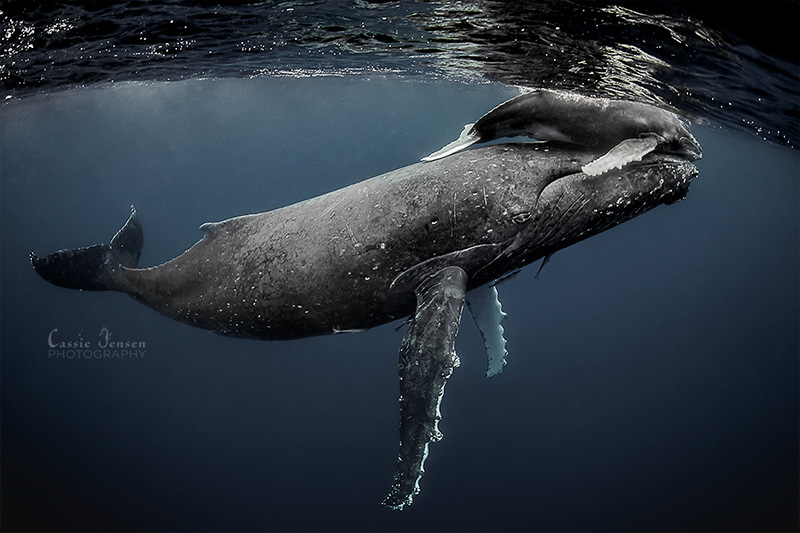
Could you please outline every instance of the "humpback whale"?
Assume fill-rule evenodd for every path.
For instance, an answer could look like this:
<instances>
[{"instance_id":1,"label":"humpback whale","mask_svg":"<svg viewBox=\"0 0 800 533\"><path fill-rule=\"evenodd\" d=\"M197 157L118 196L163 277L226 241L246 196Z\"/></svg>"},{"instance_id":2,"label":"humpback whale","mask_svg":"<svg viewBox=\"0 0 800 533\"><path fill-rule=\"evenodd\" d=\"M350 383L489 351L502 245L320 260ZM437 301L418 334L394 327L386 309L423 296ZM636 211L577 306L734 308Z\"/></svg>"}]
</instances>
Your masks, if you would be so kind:
<instances>
[{"instance_id":1,"label":"humpback whale","mask_svg":"<svg viewBox=\"0 0 800 533\"><path fill-rule=\"evenodd\" d=\"M109 243L30 256L33 268L43 279L62 287L86 291L109 290L125 293L169 318L224 335L262 339L287 339L367 329L396 319L410 317L399 351L400 444L395 477L383 504L398 510L411 503L419 488L430 443L442 439L440 406L447 380L459 364L454 345L465 300L484 338L489 356L489 375L500 373L506 356L496 282L510 276L526 265L659 206L683 199L697 168L680 155L654 151L638 162L593 177L580 169L599 156L596 149L556 143L492 144L429 163L417 163L299 203L269 211L201 225L204 236L187 251L166 263L146 269L138 265L143 243L143 229L136 209Z\"/></svg>"},{"instance_id":2,"label":"humpback whale","mask_svg":"<svg viewBox=\"0 0 800 533\"><path fill-rule=\"evenodd\" d=\"M676 114L658 107L638 102L588 97L572 93L542 89L536 89L513 98L496 107L473 124L466 124L458 139L421 160L433 161L453 154L474 144L487 142L504 137L527 136L540 141L560 141L602 151L606 153L583 166L582 171L590 175L599 175L613 168L620 168L629 163L641 160L643 156L655 150L676 154L691 160L701 159L702 152L687 123Z\"/></svg>"}]
</instances>

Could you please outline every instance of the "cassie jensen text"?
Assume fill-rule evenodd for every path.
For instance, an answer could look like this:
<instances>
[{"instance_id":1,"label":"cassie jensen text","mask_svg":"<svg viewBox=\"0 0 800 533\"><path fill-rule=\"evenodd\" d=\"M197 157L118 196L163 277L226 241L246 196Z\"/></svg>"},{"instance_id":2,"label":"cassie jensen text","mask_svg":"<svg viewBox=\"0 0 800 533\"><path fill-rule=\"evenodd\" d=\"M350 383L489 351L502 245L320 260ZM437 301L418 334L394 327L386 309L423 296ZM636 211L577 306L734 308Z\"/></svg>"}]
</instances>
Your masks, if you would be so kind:
<instances>
[{"instance_id":1,"label":"cassie jensen text","mask_svg":"<svg viewBox=\"0 0 800 533\"><path fill-rule=\"evenodd\" d=\"M86 340L80 335L69 340L63 340L59 338L57 328L52 329L48 336L48 358L63 359L142 359L146 352L146 343L142 341L112 341L110 331L104 325L99 334L100 339L94 342Z\"/></svg>"}]
</instances>

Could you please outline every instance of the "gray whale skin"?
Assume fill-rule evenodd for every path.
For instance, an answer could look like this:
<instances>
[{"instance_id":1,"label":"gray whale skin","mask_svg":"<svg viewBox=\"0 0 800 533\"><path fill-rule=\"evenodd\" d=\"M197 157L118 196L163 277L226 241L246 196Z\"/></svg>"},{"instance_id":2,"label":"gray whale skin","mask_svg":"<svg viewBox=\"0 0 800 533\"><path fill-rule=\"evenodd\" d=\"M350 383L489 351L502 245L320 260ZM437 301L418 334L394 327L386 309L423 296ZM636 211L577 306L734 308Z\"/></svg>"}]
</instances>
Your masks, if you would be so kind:
<instances>
[{"instance_id":1,"label":"gray whale skin","mask_svg":"<svg viewBox=\"0 0 800 533\"><path fill-rule=\"evenodd\" d=\"M466 298L489 347L491 337L502 342L503 365L505 353L495 282L530 263L663 204L682 199L697 171L695 165L675 154L652 152L639 161L592 177L580 169L603 152L552 142L544 144L502 144L461 152L439 160L407 166L324 195L275 210L202 225L204 237L181 256L153 268L137 267L144 239L136 210L109 244L60 251L41 257L31 254L33 269L49 282L72 289L121 291L172 319L224 335L262 339L286 339L364 329L411 316L399 353L400 395L400 449L394 481L383 504L401 510L417 494L429 443L442 438L438 428L444 385L458 363L454 347L463 305ZM470 292L493 291L498 335L481 323L482 305L468 300Z\"/></svg>"}]
</instances>

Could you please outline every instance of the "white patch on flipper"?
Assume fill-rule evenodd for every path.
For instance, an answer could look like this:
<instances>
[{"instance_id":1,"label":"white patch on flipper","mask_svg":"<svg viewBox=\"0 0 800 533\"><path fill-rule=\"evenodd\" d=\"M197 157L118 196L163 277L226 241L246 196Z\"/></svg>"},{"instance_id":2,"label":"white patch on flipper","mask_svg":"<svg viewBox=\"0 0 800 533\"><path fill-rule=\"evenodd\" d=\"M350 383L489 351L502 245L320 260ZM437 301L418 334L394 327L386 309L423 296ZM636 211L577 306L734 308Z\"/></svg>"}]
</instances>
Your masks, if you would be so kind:
<instances>
[{"instance_id":1,"label":"white patch on flipper","mask_svg":"<svg viewBox=\"0 0 800 533\"><path fill-rule=\"evenodd\" d=\"M458 139L444 146L444 147L428 156L422 158L421 160L427 162L443 158L466 148L477 142L480 137L476 134L470 134L470 131L475 124L467 124L464 127Z\"/></svg>"},{"instance_id":2,"label":"white patch on flipper","mask_svg":"<svg viewBox=\"0 0 800 533\"><path fill-rule=\"evenodd\" d=\"M592 176L600 175L614 168L620 169L631 162L639 161L646 155L654 150L658 144L658 140L655 137L649 136L640 138L624 140L610 150L604 155L597 159L583 166L581 170L586 174Z\"/></svg>"},{"instance_id":3,"label":"white patch on flipper","mask_svg":"<svg viewBox=\"0 0 800 533\"><path fill-rule=\"evenodd\" d=\"M333 328L332 330L332 334L355 333L359 333L367 331L368 328L343 329Z\"/></svg>"},{"instance_id":4,"label":"white patch on flipper","mask_svg":"<svg viewBox=\"0 0 800 533\"><path fill-rule=\"evenodd\" d=\"M493 377L501 373L507 361L506 341L504 337L504 330L501 324L502 320L507 316L503 311L498 297L498 293L494 283L490 283L476 288L467 293L466 300L470 311L483 337L488 359L487 377Z\"/></svg>"}]
</instances>

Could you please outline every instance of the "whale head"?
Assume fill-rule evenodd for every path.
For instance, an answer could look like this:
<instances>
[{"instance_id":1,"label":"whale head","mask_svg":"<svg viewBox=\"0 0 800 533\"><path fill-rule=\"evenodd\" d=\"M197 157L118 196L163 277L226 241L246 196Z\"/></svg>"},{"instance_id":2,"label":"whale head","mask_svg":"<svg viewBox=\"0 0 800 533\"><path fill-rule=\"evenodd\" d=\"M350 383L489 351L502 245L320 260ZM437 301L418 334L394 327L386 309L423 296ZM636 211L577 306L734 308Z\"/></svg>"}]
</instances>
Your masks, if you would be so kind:
<instances>
[{"instance_id":1,"label":"whale head","mask_svg":"<svg viewBox=\"0 0 800 533\"><path fill-rule=\"evenodd\" d=\"M702 158L702 148L692 133L689 124L686 120L671 113L664 111L664 114L668 117L660 123L662 129L659 135L650 134L659 138L658 152L676 155L683 159L694 161Z\"/></svg>"},{"instance_id":2,"label":"whale head","mask_svg":"<svg viewBox=\"0 0 800 533\"><path fill-rule=\"evenodd\" d=\"M526 254L546 255L618 225L662 204L671 204L686 197L691 182L697 175L697 168L685 158L665 153L654 153L648 155L640 162L607 172L598 176L592 176L579 172L565 175L544 186L538 198L529 224L520 234L522 241L526 242L521 253Z\"/></svg>"},{"instance_id":3,"label":"whale head","mask_svg":"<svg viewBox=\"0 0 800 533\"><path fill-rule=\"evenodd\" d=\"M647 155L641 161L594 176L586 174L580 170L582 164L597 156L590 151L576 152L570 148L550 147L551 158L533 158L529 181L514 191L518 198L507 214L517 230L506 239L502 253L482 269L477 277L479 283L499 278L532 262L638 216L662 204L670 204L685 198L692 180L699 174L696 167L686 155L655 152Z\"/></svg>"}]
</instances>

